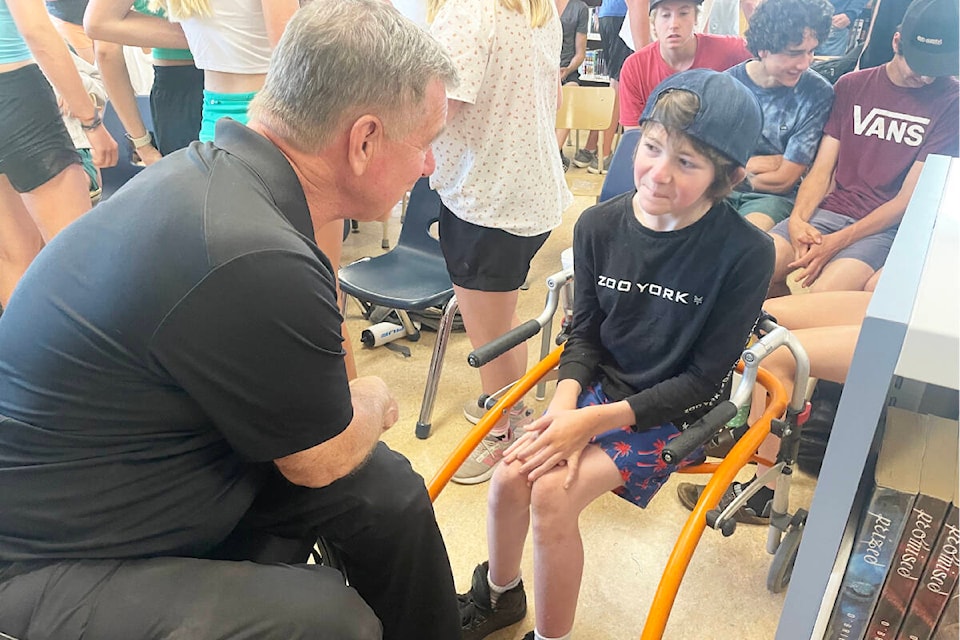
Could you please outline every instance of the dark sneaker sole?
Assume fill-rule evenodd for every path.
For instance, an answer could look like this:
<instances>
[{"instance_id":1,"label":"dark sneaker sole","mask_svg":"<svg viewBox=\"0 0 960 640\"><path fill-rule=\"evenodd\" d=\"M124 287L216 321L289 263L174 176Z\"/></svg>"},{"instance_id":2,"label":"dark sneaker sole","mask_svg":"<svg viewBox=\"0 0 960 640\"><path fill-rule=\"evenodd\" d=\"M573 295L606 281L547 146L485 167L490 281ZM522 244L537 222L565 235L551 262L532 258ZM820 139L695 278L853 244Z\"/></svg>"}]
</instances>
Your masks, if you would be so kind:
<instances>
[{"instance_id":1,"label":"dark sneaker sole","mask_svg":"<svg viewBox=\"0 0 960 640\"><path fill-rule=\"evenodd\" d=\"M677 488L678 499L685 508L691 511L695 508L704 487L690 483L681 483ZM735 520L739 523L753 525L770 525L769 518L749 514L742 507L735 515Z\"/></svg>"}]
</instances>

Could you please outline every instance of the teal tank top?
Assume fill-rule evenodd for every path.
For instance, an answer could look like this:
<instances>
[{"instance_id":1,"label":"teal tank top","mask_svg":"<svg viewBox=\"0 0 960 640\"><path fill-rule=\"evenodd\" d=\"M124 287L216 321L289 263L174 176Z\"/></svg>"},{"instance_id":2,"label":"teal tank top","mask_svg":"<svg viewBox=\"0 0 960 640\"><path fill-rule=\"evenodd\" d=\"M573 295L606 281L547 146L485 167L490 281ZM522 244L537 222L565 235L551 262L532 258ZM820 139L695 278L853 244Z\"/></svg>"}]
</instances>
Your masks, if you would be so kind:
<instances>
[{"instance_id":1,"label":"teal tank top","mask_svg":"<svg viewBox=\"0 0 960 640\"><path fill-rule=\"evenodd\" d=\"M32 55L16 26L7 6L6 0L0 0L0 64L13 63L31 59Z\"/></svg>"},{"instance_id":2,"label":"teal tank top","mask_svg":"<svg viewBox=\"0 0 960 640\"><path fill-rule=\"evenodd\" d=\"M151 55L158 60L192 60L193 57L189 49L154 48ZM137 12L158 17L166 17L162 8L155 11L149 10L149 0L134 0L133 7Z\"/></svg>"}]
</instances>

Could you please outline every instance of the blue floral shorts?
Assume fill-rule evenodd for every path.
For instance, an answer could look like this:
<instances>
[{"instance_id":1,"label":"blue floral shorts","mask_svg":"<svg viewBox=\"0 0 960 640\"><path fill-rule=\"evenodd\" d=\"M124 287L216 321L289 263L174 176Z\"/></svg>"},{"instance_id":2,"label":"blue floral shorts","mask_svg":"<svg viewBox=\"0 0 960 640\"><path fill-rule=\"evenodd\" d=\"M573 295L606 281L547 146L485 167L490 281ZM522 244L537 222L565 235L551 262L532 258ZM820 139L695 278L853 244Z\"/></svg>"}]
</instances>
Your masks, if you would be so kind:
<instances>
[{"instance_id":1,"label":"blue floral shorts","mask_svg":"<svg viewBox=\"0 0 960 640\"><path fill-rule=\"evenodd\" d=\"M644 509L674 471L703 460L705 455L701 446L678 465L665 463L660 455L667 442L681 433L671 422L665 424L638 432L627 426L613 429L594 437L591 442L598 445L609 456L620 471L624 484L614 490L615 494ZM611 403L597 382L583 391L578 399L578 408Z\"/></svg>"}]
</instances>

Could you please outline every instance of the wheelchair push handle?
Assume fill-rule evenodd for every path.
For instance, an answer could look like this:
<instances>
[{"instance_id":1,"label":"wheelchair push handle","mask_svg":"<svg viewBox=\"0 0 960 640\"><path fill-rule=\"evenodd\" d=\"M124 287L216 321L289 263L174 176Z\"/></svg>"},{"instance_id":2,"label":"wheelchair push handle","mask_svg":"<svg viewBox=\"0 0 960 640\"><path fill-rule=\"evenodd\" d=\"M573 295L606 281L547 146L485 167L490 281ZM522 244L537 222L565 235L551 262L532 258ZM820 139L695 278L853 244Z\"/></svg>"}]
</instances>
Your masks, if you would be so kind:
<instances>
[{"instance_id":1,"label":"wheelchair push handle","mask_svg":"<svg viewBox=\"0 0 960 640\"><path fill-rule=\"evenodd\" d=\"M536 318L527 321L488 343L479 347L470 353L467 358L468 363L471 367L478 368L490 362L535 335L541 330L542 326Z\"/></svg>"},{"instance_id":2,"label":"wheelchair push handle","mask_svg":"<svg viewBox=\"0 0 960 640\"><path fill-rule=\"evenodd\" d=\"M677 464L683 460L699 447L707 442L729 422L738 412L737 405L728 400L719 404L695 423L686 429L679 435L666 444L661 454L661 458L668 464Z\"/></svg>"}]
</instances>

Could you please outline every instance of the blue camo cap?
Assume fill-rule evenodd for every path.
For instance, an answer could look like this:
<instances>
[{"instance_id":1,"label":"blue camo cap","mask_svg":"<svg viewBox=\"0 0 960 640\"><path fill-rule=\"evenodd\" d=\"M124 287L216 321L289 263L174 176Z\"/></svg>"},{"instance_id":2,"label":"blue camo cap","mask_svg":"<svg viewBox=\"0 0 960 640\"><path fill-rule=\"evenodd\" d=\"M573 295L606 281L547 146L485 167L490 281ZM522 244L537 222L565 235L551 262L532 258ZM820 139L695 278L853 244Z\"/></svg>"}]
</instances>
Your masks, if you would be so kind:
<instances>
[{"instance_id":1,"label":"blue camo cap","mask_svg":"<svg viewBox=\"0 0 960 640\"><path fill-rule=\"evenodd\" d=\"M663 80L652 92L639 121L640 125L649 120L657 121L653 116L657 102L665 94L675 90L689 91L699 98L699 110L690 124L682 129L683 133L713 148L743 167L754 153L760 137L763 121L762 113L758 100L750 90L731 75L707 69L698 68L676 73Z\"/></svg>"}]
</instances>

